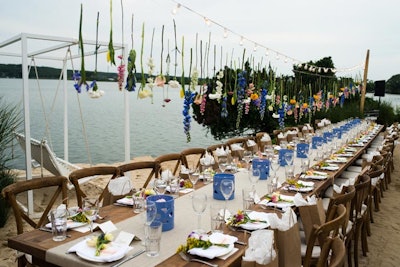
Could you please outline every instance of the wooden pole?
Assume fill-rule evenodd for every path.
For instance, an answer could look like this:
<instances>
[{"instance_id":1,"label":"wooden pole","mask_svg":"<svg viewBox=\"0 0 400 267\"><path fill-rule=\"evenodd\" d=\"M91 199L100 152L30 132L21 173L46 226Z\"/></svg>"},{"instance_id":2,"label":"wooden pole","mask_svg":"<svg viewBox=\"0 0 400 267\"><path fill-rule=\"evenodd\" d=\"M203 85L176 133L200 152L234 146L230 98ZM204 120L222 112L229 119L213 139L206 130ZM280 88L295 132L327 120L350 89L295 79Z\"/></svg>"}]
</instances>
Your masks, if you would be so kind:
<instances>
[{"instance_id":1,"label":"wooden pole","mask_svg":"<svg viewBox=\"0 0 400 267\"><path fill-rule=\"evenodd\" d=\"M368 70L369 60L369 50L368 48L366 56L364 72L363 81L363 85L361 93L361 96L360 111L362 115L364 112L364 108L365 98L367 83Z\"/></svg>"}]
</instances>

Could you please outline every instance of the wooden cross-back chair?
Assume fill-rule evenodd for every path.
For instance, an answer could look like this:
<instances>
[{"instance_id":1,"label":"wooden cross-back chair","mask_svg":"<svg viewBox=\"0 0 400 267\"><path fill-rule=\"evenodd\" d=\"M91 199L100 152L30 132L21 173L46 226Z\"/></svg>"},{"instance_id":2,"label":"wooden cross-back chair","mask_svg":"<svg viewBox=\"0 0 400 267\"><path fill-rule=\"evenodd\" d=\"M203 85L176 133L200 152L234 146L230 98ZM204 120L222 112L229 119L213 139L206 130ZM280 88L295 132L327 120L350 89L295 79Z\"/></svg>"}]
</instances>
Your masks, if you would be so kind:
<instances>
[{"instance_id":1,"label":"wooden cross-back chair","mask_svg":"<svg viewBox=\"0 0 400 267\"><path fill-rule=\"evenodd\" d=\"M343 267L345 263L346 251L345 245L343 241L337 236L333 238L329 237L326 241L325 239L324 247L323 245L320 256L317 263L317 267Z\"/></svg>"},{"instance_id":2,"label":"wooden cross-back chair","mask_svg":"<svg viewBox=\"0 0 400 267\"><path fill-rule=\"evenodd\" d=\"M70 182L74 185L77 199L78 206L82 208L83 198L88 196L88 192L84 192L81 187L79 181L80 179L84 179L90 177L98 176L98 178L103 177L109 179L104 189L103 188L98 196L99 203L101 203L105 196L108 192L108 187L109 181L119 176L119 169L114 166L96 166L90 167L74 171L69 175ZM102 203L103 206L107 205L112 203Z\"/></svg>"},{"instance_id":3,"label":"wooden cross-back chair","mask_svg":"<svg viewBox=\"0 0 400 267\"><path fill-rule=\"evenodd\" d=\"M316 240L318 240L320 248L324 246L326 241L328 237L334 237L338 236L340 230L343 226L345 222L346 218L346 208L341 204L337 206L335 204L333 207L335 216L331 220L324 223L320 225L313 225L313 230L311 234L307 243L307 246L305 254L302 258L303 262L303 267L308 267L313 265L317 263L319 256L314 258L313 255L313 251L316 246Z\"/></svg>"},{"instance_id":4,"label":"wooden cross-back chair","mask_svg":"<svg viewBox=\"0 0 400 267\"><path fill-rule=\"evenodd\" d=\"M194 159L194 166L191 166L198 168L200 165L200 159L205 155L206 151L206 149L197 147L198 148L191 148L185 149L181 151L181 161L183 165L187 168L189 168L189 162L193 161Z\"/></svg>"},{"instance_id":5,"label":"wooden cross-back chair","mask_svg":"<svg viewBox=\"0 0 400 267\"><path fill-rule=\"evenodd\" d=\"M350 214L350 219L354 225L354 246L353 253L355 266L358 266L358 248L359 240L361 237L362 251L365 257L368 249L367 241L367 237L370 218L369 211L370 210L369 206L371 203L370 198L371 178L366 174L362 174L355 186L356 190L356 194L352 202L352 211Z\"/></svg>"},{"instance_id":6,"label":"wooden cross-back chair","mask_svg":"<svg viewBox=\"0 0 400 267\"><path fill-rule=\"evenodd\" d=\"M178 174L179 171L180 173L180 167L182 163L182 158L180 153L170 153L168 154L161 155L157 157L156 157L154 161L155 161L158 167L155 171L155 178L157 178L161 177L162 170L163 171L167 169L171 170L171 171L174 176Z\"/></svg>"},{"instance_id":7,"label":"wooden cross-back chair","mask_svg":"<svg viewBox=\"0 0 400 267\"><path fill-rule=\"evenodd\" d=\"M17 228L17 234L22 234L24 231L24 221L28 223L32 228L36 229L42 227L49 222L48 217L49 212L60 204L68 205L68 179L63 176L53 176L49 177L36 178L31 180L19 181L3 188L2 195L10 204L13 210ZM46 189L47 194L51 197L38 220L37 217L37 213L29 214L25 207L21 205L19 194L25 193L30 190L34 190ZM31 266L28 255L18 253L17 258L18 262L18 266ZM54 189L53 196L51 194Z\"/></svg>"},{"instance_id":8,"label":"wooden cross-back chair","mask_svg":"<svg viewBox=\"0 0 400 267\"><path fill-rule=\"evenodd\" d=\"M157 163L154 161L142 161L140 162L133 162L120 165L117 167L119 170L121 176L126 175L132 174L139 170L147 170L148 174L146 179L142 186L141 187L146 189L148 185L151 180L155 175L155 173L158 168ZM130 178L134 180L137 177L132 177Z\"/></svg>"}]
</instances>

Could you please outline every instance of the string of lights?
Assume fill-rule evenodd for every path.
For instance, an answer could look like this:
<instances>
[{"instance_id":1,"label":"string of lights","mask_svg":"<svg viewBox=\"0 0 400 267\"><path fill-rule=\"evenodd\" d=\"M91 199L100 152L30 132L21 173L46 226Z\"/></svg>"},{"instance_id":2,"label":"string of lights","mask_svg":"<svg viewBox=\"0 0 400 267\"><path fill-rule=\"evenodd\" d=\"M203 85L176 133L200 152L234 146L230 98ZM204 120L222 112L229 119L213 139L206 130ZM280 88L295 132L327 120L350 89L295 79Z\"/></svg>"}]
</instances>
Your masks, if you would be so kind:
<instances>
[{"instance_id":1,"label":"string of lights","mask_svg":"<svg viewBox=\"0 0 400 267\"><path fill-rule=\"evenodd\" d=\"M223 37L226 38L230 35L237 36L239 39L239 45L243 46L245 42L247 42L254 45L253 50L264 49L267 57L271 55L275 55L276 60L283 58L284 62L287 63L291 62L292 64L309 72L322 73L322 72L326 73L331 72L335 73L344 72L351 72L358 69L363 69L365 64L362 62L358 64L351 67L341 68L337 68L323 67L317 66L304 62L273 49L265 46L255 41L250 39L243 35L236 32L216 21L175 0L171 0L175 5L171 12L174 16L178 14L179 10L183 8L201 18L208 26L215 25L223 30Z\"/></svg>"}]
</instances>

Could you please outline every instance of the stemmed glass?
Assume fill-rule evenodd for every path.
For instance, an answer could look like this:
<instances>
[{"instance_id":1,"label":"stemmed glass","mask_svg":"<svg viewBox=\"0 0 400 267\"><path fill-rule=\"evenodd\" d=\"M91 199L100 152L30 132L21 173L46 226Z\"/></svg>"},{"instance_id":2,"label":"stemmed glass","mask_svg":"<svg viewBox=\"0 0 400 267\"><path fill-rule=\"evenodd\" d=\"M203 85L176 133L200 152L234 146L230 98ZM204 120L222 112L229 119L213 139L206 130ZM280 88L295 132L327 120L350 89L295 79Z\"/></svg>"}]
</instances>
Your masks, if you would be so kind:
<instances>
[{"instance_id":1,"label":"stemmed glass","mask_svg":"<svg viewBox=\"0 0 400 267\"><path fill-rule=\"evenodd\" d=\"M96 220L99 209L99 202L98 198L94 198L86 197L83 199L82 208L83 212L89 221L89 223L90 231L93 232L93 221Z\"/></svg>"},{"instance_id":2,"label":"stemmed glass","mask_svg":"<svg viewBox=\"0 0 400 267\"><path fill-rule=\"evenodd\" d=\"M227 202L227 201L231 196L234 190L234 181L232 180L227 179L223 179L220 183L220 190L222 194L224 197L225 201L224 218L226 218Z\"/></svg>"},{"instance_id":3,"label":"stemmed glass","mask_svg":"<svg viewBox=\"0 0 400 267\"><path fill-rule=\"evenodd\" d=\"M206 232L202 229L201 228L201 216L204 212L206 208L207 204L207 195L203 193L197 193L193 195L192 201L192 205L193 209L198 216L198 227L195 231L198 233L203 233Z\"/></svg>"},{"instance_id":4,"label":"stemmed glass","mask_svg":"<svg viewBox=\"0 0 400 267\"><path fill-rule=\"evenodd\" d=\"M285 160L288 166L289 164L289 166L293 165L294 155L295 154L291 151L287 152L284 155Z\"/></svg>"},{"instance_id":5,"label":"stemmed glass","mask_svg":"<svg viewBox=\"0 0 400 267\"><path fill-rule=\"evenodd\" d=\"M193 191L195 191L195 186L197 182L199 179L200 173L198 169L199 168L192 168L191 170L190 168L189 174L189 178L193 186Z\"/></svg>"},{"instance_id":6,"label":"stemmed glass","mask_svg":"<svg viewBox=\"0 0 400 267\"><path fill-rule=\"evenodd\" d=\"M276 174L280 166L279 158L274 156L273 156L269 158L270 162L270 167L273 172L273 176L275 179L276 175Z\"/></svg>"},{"instance_id":7,"label":"stemmed glass","mask_svg":"<svg viewBox=\"0 0 400 267\"><path fill-rule=\"evenodd\" d=\"M251 183L253 190L255 190L255 186L258 181L260 178L260 170L257 168L250 168L249 172L248 173L249 179Z\"/></svg>"},{"instance_id":8,"label":"stemmed glass","mask_svg":"<svg viewBox=\"0 0 400 267\"><path fill-rule=\"evenodd\" d=\"M222 157L218 157L218 162L219 168L222 173L224 173L228 166L228 160L226 156L220 156Z\"/></svg>"},{"instance_id":9,"label":"stemmed glass","mask_svg":"<svg viewBox=\"0 0 400 267\"><path fill-rule=\"evenodd\" d=\"M248 150L245 150L243 154L243 158L246 163L247 168L249 169L249 164L253 156L253 155L252 151Z\"/></svg>"}]
</instances>

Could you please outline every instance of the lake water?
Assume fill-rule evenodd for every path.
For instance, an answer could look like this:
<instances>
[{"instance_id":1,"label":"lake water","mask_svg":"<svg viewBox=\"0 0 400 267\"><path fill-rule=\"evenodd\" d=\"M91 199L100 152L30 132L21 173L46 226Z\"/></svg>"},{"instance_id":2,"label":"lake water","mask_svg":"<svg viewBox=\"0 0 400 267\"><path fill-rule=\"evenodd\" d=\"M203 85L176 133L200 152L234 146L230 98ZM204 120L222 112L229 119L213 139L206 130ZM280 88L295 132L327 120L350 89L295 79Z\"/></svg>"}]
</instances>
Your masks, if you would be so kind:
<instances>
[{"instance_id":1,"label":"lake water","mask_svg":"<svg viewBox=\"0 0 400 267\"><path fill-rule=\"evenodd\" d=\"M69 148L69 161L73 163L89 163L89 154L92 164L104 163L108 164L124 161L124 93L119 91L115 82L99 82L99 88L105 91L105 95L98 99L92 99L85 93L77 95L72 81L68 81ZM138 100L136 91L129 93L130 109L131 157L152 155L156 156L168 153L177 152L190 147L203 147L222 142L214 139L206 130L196 122L191 122L191 142L187 143L183 129L182 102L178 89L169 89L167 96L173 100L162 108L163 100L167 95L167 89L163 92L162 88L154 88L154 103L148 98ZM29 80L30 94L31 137L40 140L45 138L57 156L63 158L63 89L58 80ZM4 96L7 103L20 104L22 113L22 79L0 79L0 96ZM12 153L17 157L11 163L13 168L25 169L24 155L17 142ZM400 95L387 95L380 100L390 102L395 106L400 103ZM86 130L88 143L90 153L87 152L83 130L83 126ZM49 130L50 134L46 134L46 115ZM41 99L43 99L44 113ZM83 125L80 113L83 117Z\"/></svg>"},{"instance_id":2,"label":"lake water","mask_svg":"<svg viewBox=\"0 0 400 267\"><path fill-rule=\"evenodd\" d=\"M106 95L98 99L91 99L86 93L76 94L72 81L68 81L69 148L69 161L73 163L90 163L85 143L85 137L82 132L83 126L86 130L92 164L106 163L124 162L124 93L118 90L116 82L99 82L99 89L104 90ZM137 92L129 92L130 109L131 157L152 155L156 156L168 153L177 152L190 147L204 147L221 142L215 139L201 126L196 122L191 122L191 143L186 143L186 136L183 131L183 117L182 113L183 99L180 98L178 89L169 89L168 96L173 100L162 107L164 96L167 96L167 89L163 93L163 88L154 88L154 103L151 105L151 98L137 99ZM40 140L45 138L57 156L63 158L63 87L57 80L29 80L30 94L31 137ZM4 100L8 103L15 103L21 105L21 115L23 110L22 85L22 79L0 79L0 96L4 96ZM24 168L24 155L17 142L13 152L18 158L12 161L12 168ZM45 114L48 120L50 136L46 134L46 123ZM43 100L45 112L43 112L41 98ZM84 125L82 122L80 113L83 117Z\"/></svg>"}]
</instances>

